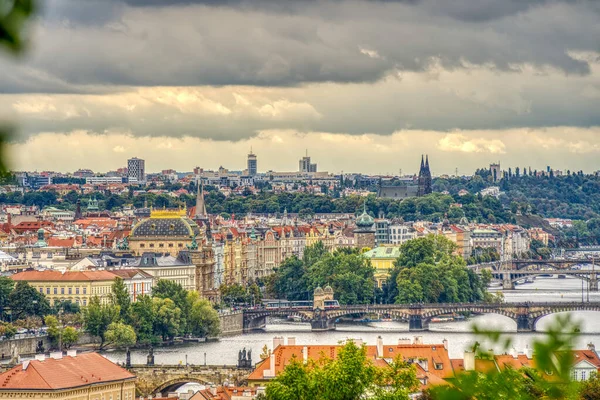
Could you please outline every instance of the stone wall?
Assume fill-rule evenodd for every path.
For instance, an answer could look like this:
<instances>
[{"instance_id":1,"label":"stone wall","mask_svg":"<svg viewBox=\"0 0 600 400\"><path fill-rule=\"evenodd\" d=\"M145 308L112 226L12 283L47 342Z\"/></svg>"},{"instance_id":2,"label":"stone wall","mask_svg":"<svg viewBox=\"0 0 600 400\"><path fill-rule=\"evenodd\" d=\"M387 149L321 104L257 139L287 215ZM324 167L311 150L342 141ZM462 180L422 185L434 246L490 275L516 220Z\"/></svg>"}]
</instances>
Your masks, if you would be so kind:
<instances>
[{"instance_id":1,"label":"stone wall","mask_svg":"<svg viewBox=\"0 0 600 400\"><path fill-rule=\"evenodd\" d=\"M230 335L235 335L243 333L243 311L228 314L224 314L220 315L220 321L221 335L225 336Z\"/></svg>"},{"instance_id":2,"label":"stone wall","mask_svg":"<svg viewBox=\"0 0 600 400\"><path fill-rule=\"evenodd\" d=\"M10 359L13 354L13 348L16 353L21 356L26 355L31 355L35 354L39 341L43 342L44 349L48 352L49 346L48 336L44 335L45 336L33 336L0 341L0 359Z\"/></svg>"}]
</instances>

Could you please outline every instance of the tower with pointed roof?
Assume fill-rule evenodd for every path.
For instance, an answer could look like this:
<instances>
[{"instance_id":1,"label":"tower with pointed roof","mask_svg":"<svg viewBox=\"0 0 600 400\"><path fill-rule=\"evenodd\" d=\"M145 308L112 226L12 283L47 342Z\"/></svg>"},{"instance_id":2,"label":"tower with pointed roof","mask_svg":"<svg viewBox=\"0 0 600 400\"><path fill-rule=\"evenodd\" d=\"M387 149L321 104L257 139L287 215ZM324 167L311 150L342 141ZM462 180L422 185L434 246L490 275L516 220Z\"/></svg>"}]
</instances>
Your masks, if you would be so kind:
<instances>
[{"instance_id":1,"label":"tower with pointed roof","mask_svg":"<svg viewBox=\"0 0 600 400\"><path fill-rule=\"evenodd\" d=\"M374 226L375 222L374 218L370 216L367 212L366 207L366 201L363 206L363 213L356 218L356 227L354 231L355 243L356 247L360 249L365 248L371 249L375 247L375 231Z\"/></svg>"},{"instance_id":2,"label":"tower with pointed roof","mask_svg":"<svg viewBox=\"0 0 600 400\"><path fill-rule=\"evenodd\" d=\"M204 198L204 192L203 183L199 182L197 186L197 190L196 203L194 218L197 219L202 219L207 218L207 213Z\"/></svg>"},{"instance_id":3,"label":"tower with pointed roof","mask_svg":"<svg viewBox=\"0 0 600 400\"><path fill-rule=\"evenodd\" d=\"M422 196L432 193L432 178L429 165L428 156L427 154L424 158L422 154L421 166L420 167L418 179L418 187L417 196L421 197Z\"/></svg>"}]
</instances>

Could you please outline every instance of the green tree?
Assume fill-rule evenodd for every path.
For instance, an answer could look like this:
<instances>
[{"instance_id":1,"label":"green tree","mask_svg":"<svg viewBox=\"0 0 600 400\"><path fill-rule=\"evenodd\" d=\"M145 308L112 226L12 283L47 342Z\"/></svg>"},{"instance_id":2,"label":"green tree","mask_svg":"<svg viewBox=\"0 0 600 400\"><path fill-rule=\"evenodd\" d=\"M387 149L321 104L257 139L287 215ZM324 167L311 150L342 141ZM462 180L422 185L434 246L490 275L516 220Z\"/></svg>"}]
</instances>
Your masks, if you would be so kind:
<instances>
[{"instance_id":1,"label":"green tree","mask_svg":"<svg viewBox=\"0 0 600 400\"><path fill-rule=\"evenodd\" d=\"M79 337L79 333L74 327L68 326L63 328L62 335L62 344L65 348L69 348L78 341Z\"/></svg>"},{"instance_id":2,"label":"green tree","mask_svg":"<svg viewBox=\"0 0 600 400\"><path fill-rule=\"evenodd\" d=\"M131 302L129 292L122 278L120 277L116 277L112 285L112 290L111 299L114 306L119 306L120 314L120 318L124 321L128 321Z\"/></svg>"},{"instance_id":3,"label":"green tree","mask_svg":"<svg viewBox=\"0 0 600 400\"><path fill-rule=\"evenodd\" d=\"M175 302L168 298L161 298L155 297L152 301L152 308L154 316L154 321L153 330L154 334L160 336L163 341L174 338L179 331L181 326L181 309L176 306Z\"/></svg>"},{"instance_id":4,"label":"green tree","mask_svg":"<svg viewBox=\"0 0 600 400\"><path fill-rule=\"evenodd\" d=\"M29 316L35 316L42 317L49 313L50 307L48 302L44 295L24 281L18 281L13 290L9 296L9 302L11 310L11 315L13 320L17 320Z\"/></svg>"},{"instance_id":5,"label":"green tree","mask_svg":"<svg viewBox=\"0 0 600 400\"><path fill-rule=\"evenodd\" d=\"M6 317L6 310L9 306L10 302L9 297L14 287L14 281L7 277L2 276L0 279L0 319L5 321Z\"/></svg>"},{"instance_id":6,"label":"green tree","mask_svg":"<svg viewBox=\"0 0 600 400\"><path fill-rule=\"evenodd\" d=\"M220 331L220 320L217 312L207 300L201 299L198 293L190 291L188 294L188 301L191 305L188 317L188 323L190 327L190 333L197 337L214 337L218 335Z\"/></svg>"},{"instance_id":7,"label":"green tree","mask_svg":"<svg viewBox=\"0 0 600 400\"><path fill-rule=\"evenodd\" d=\"M600 400L600 376L596 373L593 377L581 383L579 390L579 400Z\"/></svg>"},{"instance_id":8,"label":"green tree","mask_svg":"<svg viewBox=\"0 0 600 400\"><path fill-rule=\"evenodd\" d=\"M156 338L154 335L154 324L155 316L153 312L153 299L149 296L143 295L138 297L136 302L132 303L130 313L131 323L137 335L138 342L146 344L155 342Z\"/></svg>"},{"instance_id":9,"label":"green tree","mask_svg":"<svg viewBox=\"0 0 600 400\"><path fill-rule=\"evenodd\" d=\"M118 347L126 347L133 346L137 341L137 337L133 327L122 322L112 322L108 327L105 334L106 343Z\"/></svg>"},{"instance_id":10,"label":"green tree","mask_svg":"<svg viewBox=\"0 0 600 400\"><path fill-rule=\"evenodd\" d=\"M105 344L105 334L110 324L118 320L119 319L120 311L119 307L112 304L103 304L100 300L98 296L95 296L90 299L88 306L83 309L84 323L85 330L92 335L99 337L101 341L100 346L101 350Z\"/></svg>"},{"instance_id":11,"label":"green tree","mask_svg":"<svg viewBox=\"0 0 600 400\"><path fill-rule=\"evenodd\" d=\"M5 337L3 338L9 339L14 337L17 331L17 329L13 324L5 322L0 322L0 337Z\"/></svg>"}]
</instances>

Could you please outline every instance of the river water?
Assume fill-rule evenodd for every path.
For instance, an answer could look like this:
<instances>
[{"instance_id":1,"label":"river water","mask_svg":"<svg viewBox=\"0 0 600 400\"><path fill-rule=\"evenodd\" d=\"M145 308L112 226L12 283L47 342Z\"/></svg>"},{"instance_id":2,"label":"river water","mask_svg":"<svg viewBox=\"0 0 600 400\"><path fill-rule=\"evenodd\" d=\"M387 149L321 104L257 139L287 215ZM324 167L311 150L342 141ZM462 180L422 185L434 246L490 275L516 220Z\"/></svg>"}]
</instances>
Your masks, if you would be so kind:
<instances>
[{"instance_id":1,"label":"river water","mask_svg":"<svg viewBox=\"0 0 600 400\"><path fill-rule=\"evenodd\" d=\"M191 364L230 365L236 364L239 349L252 350L253 361L258 361L264 345L272 348L273 336L295 337L298 345L335 344L348 338L361 339L368 344L374 344L377 336L382 336L384 343L396 343L401 338L412 338L417 335L422 336L425 343L441 343L443 339L448 339L450 358L462 358L463 352L477 340L489 348L493 347L480 337L476 337L472 332L473 324L506 332L513 337L513 347L518 351L524 351L534 338L542 336L544 329L553 321L553 315L542 318L538 323L536 333L516 333L516 322L506 317L494 314L484 314L465 321L431 323L429 331L416 333L408 331L408 324L400 322L346 323L338 324L336 331L322 332L311 332L309 324L275 320L269 321L264 331L221 338L216 342L185 344L167 347L156 348L154 352L156 364L178 364L187 362ZM582 298L581 280L574 278L560 279L539 277L532 283L520 285L514 290L504 292L506 302L523 302L527 301L540 302L553 301L580 302ZM577 348L584 348L589 341L600 347L600 312L576 312L571 315L581 323L581 334L573 344ZM145 363L147 350L132 350L132 363L139 364ZM587 285L583 291L583 301L600 301L600 292L587 292ZM107 357L115 361L124 362L125 354L120 351L106 352Z\"/></svg>"}]
</instances>

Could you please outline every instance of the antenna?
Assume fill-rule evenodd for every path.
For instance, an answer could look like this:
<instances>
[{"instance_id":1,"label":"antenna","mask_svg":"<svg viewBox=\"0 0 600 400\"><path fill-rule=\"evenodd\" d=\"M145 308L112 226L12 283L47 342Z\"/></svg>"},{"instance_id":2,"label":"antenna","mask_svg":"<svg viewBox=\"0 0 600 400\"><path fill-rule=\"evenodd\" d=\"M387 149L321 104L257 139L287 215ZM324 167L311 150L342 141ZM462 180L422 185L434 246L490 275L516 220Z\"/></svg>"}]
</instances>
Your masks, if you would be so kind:
<instances>
[{"instance_id":1,"label":"antenna","mask_svg":"<svg viewBox=\"0 0 600 400\"><path fill-rule=\"evenodd\" d=\"M455 168L455 176L458 177L459 176L458 173L458 168Z\"/></svg>"}]
</instances>

